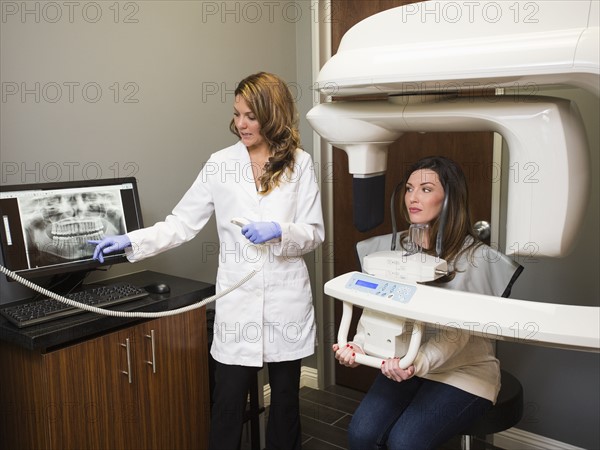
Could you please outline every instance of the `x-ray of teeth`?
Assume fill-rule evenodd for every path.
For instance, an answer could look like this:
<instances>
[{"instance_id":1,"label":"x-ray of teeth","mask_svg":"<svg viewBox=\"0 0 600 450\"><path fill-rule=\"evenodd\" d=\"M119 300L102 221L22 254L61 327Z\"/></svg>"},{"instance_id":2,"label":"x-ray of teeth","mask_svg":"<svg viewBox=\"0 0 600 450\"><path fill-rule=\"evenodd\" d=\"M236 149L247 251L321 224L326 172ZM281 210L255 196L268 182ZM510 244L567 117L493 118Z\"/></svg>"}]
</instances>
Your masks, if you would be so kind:
<instances>
[{"instance_id":1,"label":"x-ray of teeth","mask_svg":"<svg viewBox=\"0 0 600 450\"><path fill-rule=\"evenodd\" d=\"M69 261L91 257L95 248L86 241L100 239L106 235L122 234L126 232L123 209L119 190L99 190L91 192L53 195L22 200L20 206L23 213L23 228L31 266L38 267L63 261Z\"/></svg>"}]
</instances>

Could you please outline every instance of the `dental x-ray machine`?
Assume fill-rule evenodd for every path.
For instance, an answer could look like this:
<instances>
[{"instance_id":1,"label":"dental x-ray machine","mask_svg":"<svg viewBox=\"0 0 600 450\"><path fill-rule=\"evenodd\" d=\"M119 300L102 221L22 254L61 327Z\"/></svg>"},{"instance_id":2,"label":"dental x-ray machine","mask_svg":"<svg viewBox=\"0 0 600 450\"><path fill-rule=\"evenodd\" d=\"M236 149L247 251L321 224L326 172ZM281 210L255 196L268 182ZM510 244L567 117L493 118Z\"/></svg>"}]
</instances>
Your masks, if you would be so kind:
<instances>
[{"instance_id":1,"label":"dental x-ray machine","mask_svg":"<svg viewBox=\"0 0 600 450\"><path fill-rule=\"evenodd\" d=\"M498 9L502 2L447 2L429 1L396 8L371 16L351 28L343 37L337 53L323 66L316 83L320 93L334 96L335 101L319 104L306 115L314 130L329 143L346 151L354 179L354 224L362 232L381 222L384 195L382 178L386 170L388 146L407 131L494 131L503 136L509 149L508 164L522 167L535 161L539 166L535 183L507 182L506 253L529 255L534 244L536 256L561 257L573 246L587 206L589 179L589 159L585 133L576 105L564 99L530 95L543 86L576 86L600 97L599 26L600 9L598 1L567 1L510 2L513 6L531 14L518 18ZM423 323L446 324L484 337L591 351L600 351L599 308L514 300L449 290L418 284L422 279L395 276L388 266L397 265L403 258L372 254L378 263L364 264L368 273L350 272L326 282L324 293L345 302L337 342L345 345L354 304L383 318L365 332L371 335L371 356L357 355L357 362L379 368L383 357L403 356L401 366L409 366L419 347ZM414 322L411 342L407 355L397 355L395 341L405 329L405 320ZM511 91L514 95L475 97L473 92L490 89ZM343 97L387 93L387 99L352 101Z\"/></svg>"}]
</instances>

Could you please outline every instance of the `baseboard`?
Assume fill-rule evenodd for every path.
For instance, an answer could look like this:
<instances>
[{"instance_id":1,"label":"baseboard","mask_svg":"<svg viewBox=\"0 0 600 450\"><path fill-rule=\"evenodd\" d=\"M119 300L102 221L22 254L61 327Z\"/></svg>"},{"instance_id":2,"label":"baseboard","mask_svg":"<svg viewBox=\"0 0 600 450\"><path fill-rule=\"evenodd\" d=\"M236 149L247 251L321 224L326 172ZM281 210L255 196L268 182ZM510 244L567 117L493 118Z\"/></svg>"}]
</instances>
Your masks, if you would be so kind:
<instances>
[{"instance_id":1,"label":"baseboard","mask_svg":"<svg viewBox=\"0 0 600 450\"><path fill-rule=\"evenodd\" d=\"M493 435L493 445L506 450L584 450L584 449L539 435L515 428L510 429Z\"/></svg>"},{"instance_id":2,"label":"baseboard","mask_svg":"<svg viewBox=\"0 0 600 450\"><path fill-rule=\"evenodd\" d=\"M314 389L318 389L318 372L316 368L306 367L307 366L302 366L301 370L300 387L308 387Z\"/></svg>"},{"instance_id":3,"label":"baseboard","mask_svg":"<svg viewBox=\"0 0 600 450\"><path fill-rule=\"evenodd\" d=\"M305 387L309 387L314 389L318 389L318 373L317 369L305 366L301 366L300 384L300 388ZM265 384L263 388L264 400L264 405L267 406L270 404L270 388L269 384Z\"/></svg>"}]
</instances>

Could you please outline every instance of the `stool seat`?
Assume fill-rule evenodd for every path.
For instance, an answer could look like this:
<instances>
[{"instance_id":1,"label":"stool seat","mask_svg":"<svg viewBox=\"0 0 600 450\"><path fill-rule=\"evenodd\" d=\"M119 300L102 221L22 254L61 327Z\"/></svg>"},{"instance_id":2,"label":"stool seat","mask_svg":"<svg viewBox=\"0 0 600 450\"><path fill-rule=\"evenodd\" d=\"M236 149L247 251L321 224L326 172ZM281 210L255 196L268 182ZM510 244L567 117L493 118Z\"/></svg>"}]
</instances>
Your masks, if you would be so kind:
<instances>
[{"instance_id":1,"label":"stool seat","mask_svg":"<svg viewBox=\"0 0 600 450\"><path fill-rule=\"evenodd\" d=\"M497 433L508 429L514 426L521 420L523 413L523 389L519 380L507 371L501 370L501 388L499 392L496 404L490 409L479 419L460 434L472 436L479 436Z\"/></svg>"}]
</instances>

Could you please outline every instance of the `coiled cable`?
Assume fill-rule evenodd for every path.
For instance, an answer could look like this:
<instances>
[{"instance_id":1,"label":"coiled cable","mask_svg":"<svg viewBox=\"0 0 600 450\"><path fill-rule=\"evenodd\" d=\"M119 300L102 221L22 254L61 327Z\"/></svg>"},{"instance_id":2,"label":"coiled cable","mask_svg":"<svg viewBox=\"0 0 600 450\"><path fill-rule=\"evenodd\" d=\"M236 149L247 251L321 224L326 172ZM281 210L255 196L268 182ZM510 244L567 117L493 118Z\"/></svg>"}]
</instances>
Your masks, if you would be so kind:
<instances>
[{"instance_id":1,"label":"coiled cable","mask_svg":"<svg viewBox=\"0 0 600 450\"><path fill-rule=\"evenodd\" d=\"M46 289L28 280L0 265L0 272L27 287L43 295L73 307L87 311L107 316L116 317L139 318L155 318L171 316L183 313L200 308L228 294L241 286L247 282L260 271L262 267L253 270L233 285L217 294L190 305L172 310L157 312L142 312L116 311L97 307L71 300Z\"/></svg>"}]
</instances>

